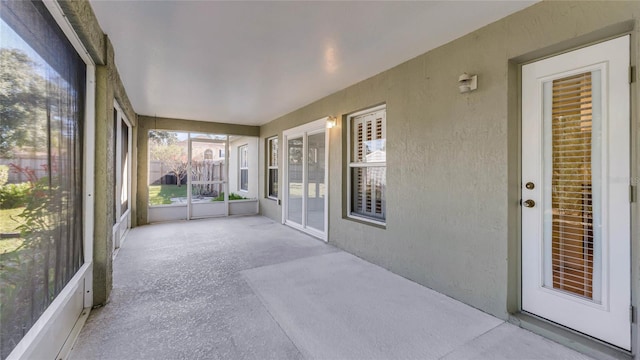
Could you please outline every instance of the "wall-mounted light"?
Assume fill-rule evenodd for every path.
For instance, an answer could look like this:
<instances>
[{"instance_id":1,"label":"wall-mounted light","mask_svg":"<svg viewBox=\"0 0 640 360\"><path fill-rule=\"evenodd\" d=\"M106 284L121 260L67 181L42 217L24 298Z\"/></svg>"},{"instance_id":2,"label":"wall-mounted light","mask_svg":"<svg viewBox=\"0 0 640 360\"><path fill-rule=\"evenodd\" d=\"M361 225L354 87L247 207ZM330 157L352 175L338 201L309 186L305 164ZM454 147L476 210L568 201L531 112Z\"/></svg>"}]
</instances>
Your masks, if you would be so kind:
<instances>
[{"instance_id":1,"label":"wall-mounted light","mask_svg":"<svg viewBox=\"0 0 640 360\"><path fill-rule=\"evenodd\" d=\"M335 127L337 122L336 117L332 116L328 116L326 122L326 126L329 130L330 129Z\"/></svg>"},{"instance_id":2,"label":"wall-mounted light","mask_svg":"<svg viewBox=\"0 0 640 360\"><path fill-rule=\"evenodd\" d=\"M464 74L460 75L458 80L459 84L459 89L460 93L466 93L477 89L477 75L470 75L466 73L462 73Z\"/></svg>"}]
</instances>

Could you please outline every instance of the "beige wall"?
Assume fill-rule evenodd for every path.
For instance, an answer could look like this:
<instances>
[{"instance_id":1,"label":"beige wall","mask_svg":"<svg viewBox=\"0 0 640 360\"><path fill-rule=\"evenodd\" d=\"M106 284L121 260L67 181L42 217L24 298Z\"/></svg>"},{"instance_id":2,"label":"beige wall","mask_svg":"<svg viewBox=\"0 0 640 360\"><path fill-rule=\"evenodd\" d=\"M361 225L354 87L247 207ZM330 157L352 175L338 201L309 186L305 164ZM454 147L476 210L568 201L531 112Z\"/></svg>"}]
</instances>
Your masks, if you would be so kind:
<instances>
[{"instance_id":1,"label":"beige wall","mask_svg":"<svg viewBox=\"0 0 640 360\"><path fill-rule=\"evenodd\" d=\"M276 134L282 139L282 131L329 115L339 117L339 126L330 130L329 184L330 190L329 241L335 245L408 278L506 320L509 311L518 310L519 199L519 141L518 84L519 64L623 33L632 33L632 62L637 66L639 2L548 2L544 1L524 10L277 119L261 127L260 185L261 213L280 222L281 206L265 197L265 139ZM345 219L346 192L346 115L384 102L387 106L387 225L385 229ZM479 75L479 90L468 94L458 94L457 79L462 72ZM633 83L634 120L639 96ZM638 245L637 223L634 227L634 245ZM634 289L638 288L638 274L634 271ZM635 148L633 174L637 173ZM634 254L635 264L639 264L637 250ZM280 171L280 185L285 174ZM280 139L280 155L284 147Z\"/></svg>"},{"instance_id":2,"label":"beige wall","mask_svg":"<svg viewBox=\"0 0 640 360\"><path fill-rule=\"evenodd\" d=\"M134 173L137 173L137 193L133 196L136 200L137 205L137 225L148 224L148 141L148 132L151 130L165 130L230 135L251 136L256 138L259 134L259 127L210 122L197 121L178 119L162 118L139 115L138 120L137 145L137 164Z\"/></svg>"},{"instance_id":3,"label":"beige wall","mask_svg":"<svg viewBox=\"0 0 640 360\"><path fill-rule=\"evenodd\" d=\"M229 193L235 193L250 199L256 199L258 196L258 149L259 137L235 137L230 140L229 145ZM245 145L248 145L248 175L249 179L247 191L240 190L238 147Z\"/></svg>"}]
</instances>

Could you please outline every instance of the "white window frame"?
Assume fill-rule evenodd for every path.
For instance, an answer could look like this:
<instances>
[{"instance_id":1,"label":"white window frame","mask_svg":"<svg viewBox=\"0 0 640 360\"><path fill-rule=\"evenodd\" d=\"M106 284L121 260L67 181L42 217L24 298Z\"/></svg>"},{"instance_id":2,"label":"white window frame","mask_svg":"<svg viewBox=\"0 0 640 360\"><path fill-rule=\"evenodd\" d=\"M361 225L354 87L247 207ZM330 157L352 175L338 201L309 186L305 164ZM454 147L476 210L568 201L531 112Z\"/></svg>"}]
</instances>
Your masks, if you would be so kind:
<instances>
[{"instance_id":1,"label":"white window frame","mask_svg":"<svg viewBox=\"0 0 640 360\"><path fill-rule=\"evenodd\" d=\"M124 113L121 107L115 99L114 102L114 108L116 112L116 128L114 129L116 136L116 141L115 146L116 152L115 156L116 164L115 172L116 176L116 192L114 195L116 222L113 226L113 258L117 256L117 251L122 245L127 233L131 226L131 209L132 203L131 199L132 163L132 124ZM126 170L128 175L127 182L127 196L128 206L126 211L122 213L122 201L121 196L123 183L122 182L122 137L123 131L127 131L128 144L126 144L128 149L129 159ZM122 122L126 124L126 129L122 129ZM125 230L122 230L123 226Z\"/></svg>"},{"instance_id":2,"label":"white window frame","mask_svg":"<svg viewBox=\"0 0 640 360\"><path fill-rule=\"evenodd\" d=\"M271 179L271 170L278 170L278 155L276 152L275 164L272 163L273 156L272 152L272 148L273 141L277 142L276 148L279 153L279 143L278 136L274 136L267 139L267 172L266 176L267 184L267 198L277 200L278 196L272 196L271 193L272 188ZM280 194L279 188L276 193ZM278 178L280 175L278 171Z\"/></svg>"},{"instance_id":3,"label":"white window frame","mask_svg":"<svg viewBox=\"0 0 640 360\"><path fill-rule=\"evenodd\" d=\"M387 215L386 212L386 203L384 208L385 216L384 221L359 214L353 213L352 204L352 177L351 173L353 168L383 167L386 168L386 162L371 162L373 163L355 162L352 159L352 148L353 142L352 123L354 118L366 114L384 110L385 112L384 128L385 140L386 142L386 128L387 124L386 117L386 104L384 104L350 114L347 117L347 133L346 131L347 140L347 217L356 220L377 225L386 226Z\"/></svg>"},{"instance_id":4,"label":"white window frame","mask_svg":"<svg viewBox=\"0 0 640 360\"><path fill-rule=\"evenodd\" d=\"M239 164L238 169L238 187L239 191L244 192L248 192L249 188L249 154L248 156L249 149L248 144L238 146L238 160ZM247 186L244 190L242 187L242 172L243 170L247 172ZM242 163L244 159L244 164Z\"/></svg>"},{"instance_id":5,"label":"white window frame","mask_svg":"<svg viewBox=\"0 0 640 360\"><path fill-rule=\"evenodd\" d=\"M282 200L282 208L281 223L289 226L328 242L329 220L329 199L330 189L329 174L330 160L329 155L330 133L326 127L326 124L329 117L325 117L318 120L290 129L284 131L282 143L284 147L279 155L282 162ZM287 219L288 209L288 200L287 198L289 189L288 158L289 156L288 143L289 138L303 137L303 154L308 154L307 148L308 144L308 135L319 134L322 130L325 134L325 157L326 161L325 166L325 191L326 193L324 205L325 212L324 225L324 231L321 232L306 225L306 220L307 206L306 202L308 190L304 190L302 198L303 198L302 215L303 213L303 223L299 224ZM303 156L303 167L307 167L308 156ZM303 183L307 182L306 175L303 170Z\"/></svg>"},{"instance_id":6,"label":"white window frame","mask_svg":"<svg viewBox=\"0 0 640 360\"><path fill-rule=\"evenodd\" d=\"M88 316L93 303L93 249L94 217L95 151L95 64L58 3L54 0L43 0L43 3L49 11L80 57L86 63L86 79L83 138L83 216L83 257L84 263L8 356L6 360L37 358L51 358L53 354L58 354L55 358L66 358L71 346ZM78 311L78 305L82 305L83 311Z\"/></svg>"}]
</instances>

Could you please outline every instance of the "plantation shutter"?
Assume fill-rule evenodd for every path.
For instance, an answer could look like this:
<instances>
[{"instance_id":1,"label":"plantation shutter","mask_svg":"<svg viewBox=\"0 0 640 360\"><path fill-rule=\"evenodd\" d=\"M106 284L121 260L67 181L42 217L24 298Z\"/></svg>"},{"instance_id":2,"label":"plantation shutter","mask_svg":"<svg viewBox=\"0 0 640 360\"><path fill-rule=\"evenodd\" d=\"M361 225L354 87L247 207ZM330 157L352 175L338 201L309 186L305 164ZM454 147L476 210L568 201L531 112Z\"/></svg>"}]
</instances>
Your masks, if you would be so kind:
<instances>
[{"instance_id":1,"label":"plantation shutter","mask_svg":"<svg viewBox=\"0 0 640 360\"><path fill-rule=\"evenodd\" d=\"M353 193L352 212L378 219L385 219L385 209L384 188L386 184L386 128L385 124L386 116L386 110L380 110L374 112L361 115L353 118L353 148L352 171Z\"/></svg>"}]
</instances>

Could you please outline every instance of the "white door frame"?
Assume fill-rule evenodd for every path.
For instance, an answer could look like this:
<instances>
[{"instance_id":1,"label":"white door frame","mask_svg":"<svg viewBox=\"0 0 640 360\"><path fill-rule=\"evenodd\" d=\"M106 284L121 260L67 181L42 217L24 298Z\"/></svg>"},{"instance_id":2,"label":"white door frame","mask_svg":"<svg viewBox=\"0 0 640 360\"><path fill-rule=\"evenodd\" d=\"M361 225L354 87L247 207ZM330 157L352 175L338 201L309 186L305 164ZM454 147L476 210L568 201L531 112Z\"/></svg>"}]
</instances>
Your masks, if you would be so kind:
<instances>
[{"instance_id":1,"label":"white door frame","mask_svg":"<svg viewBox=\"0 0 640 360\"><path fill-rule=\"evenodd\" d=\"M115 171L116 175L116 188L114 196L115 206L115 214L116 222L113 227L113 252L115 257L117 249L121 247L122 242L131 226L131 195L132 163L131 159L132 155L132 124L122 110L121 107L115 99L113 104L117 115L115 132L116 136L115 147L116 151L115 155L116 165ZM129 157L127 164L127 193L128 205L127 210L123 213L121 207L120 195L122 191L122 124L123 120L127 126L128 143L127 145Z\"/></svg>"},{"instance_id":2,"label":"white door frame","mask_svg":"<svg viewBox=\"0 0 640 360\"><path fill-rule=\"evenodd\" d=\"M306 124L283 131L283 149L282 153L283 165L283 189L282 223L309 234L322 240L328 243L328 221L329 209L328 205L329 191L329 133L326 127L328 116ZM308 188L308 147L308 136L320 133L325 133L325 172L324 177L325 181L324 218L324 230L323 233L306 225ZM302 224L298 224L287 220L288 210L289 176L288 178L288 138L303 137L303 184L302 207Z\"/></svg>"},{"instance_id":3,"label":"white door frame","mask_svg":"<svg viewBox=\"0 0 640 360\"><path fill-rule=\"evenodd\" d=\"M629 309L631 302L630 204L629 200L630 170L630 117L628 71L629 59L629 35L618 38L525 65L522 70L522 199L535 201L535 206L522 209L522 309L627 350L631 350L631 322L629 318ZM601 297L591 300L555 290L545 285L544 253L551 250L544 248L543 214L545 201L543 175L543 108L542 87L544 82L598 69L602 75L602 83L597 89L602 89L602 152L602 177L598 180L602 185L601 280L594 278L594 282L601 281ZM526 182L533 182L536 186L532 190L525 187ZM616 92L609 97L610 90Z\"/></svg>"},{"instance_id":4,"label":"white door frame","mask_svg":"<svg viewBox=\"0 0 640 360\"><path fill-rule=\"evenodd\" d=\"M229 171L229 136L225 135L227 140L201 139L197 139L191 138L191 132L188 132L188 150L187 185L187 220L223 216L229 216L229 193L228 189ZM192 143L212 143L219 144L224 142L225 146L225 156L224 160L225 168L225 180L208 182L212 184L223 184L224 200L224 214L209 216L193 216L192 191ZM217 204L210 204L213 205L223 205Z\"/></svg>"}]
</instances>

